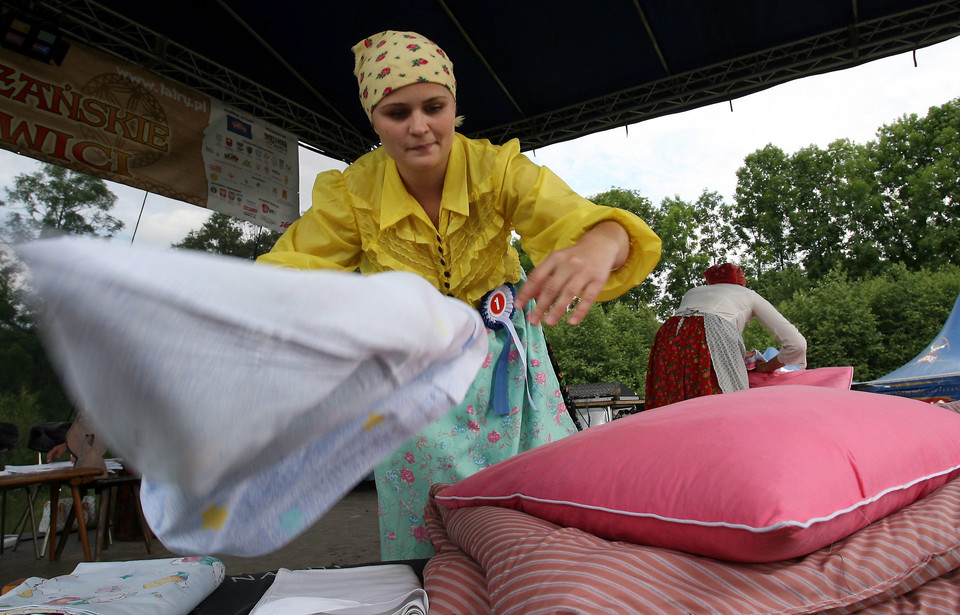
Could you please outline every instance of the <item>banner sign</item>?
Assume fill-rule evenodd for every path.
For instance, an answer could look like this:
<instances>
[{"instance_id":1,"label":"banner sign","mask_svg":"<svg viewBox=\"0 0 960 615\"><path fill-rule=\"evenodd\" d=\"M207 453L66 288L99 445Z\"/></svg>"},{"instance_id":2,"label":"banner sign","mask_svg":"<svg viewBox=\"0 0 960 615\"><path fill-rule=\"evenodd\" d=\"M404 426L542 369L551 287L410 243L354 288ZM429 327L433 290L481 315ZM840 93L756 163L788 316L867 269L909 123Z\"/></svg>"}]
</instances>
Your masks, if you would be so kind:
<instances>
[{"instance_id":1,"label":"banner sign","mask_svg":"<svg viewBox=\"0 0 960 615\"><path fill-rule=\"evenodd\" d=\"M299 151L297 137L209 97L151 73L125 61L72 42L60 66L29 58L7 49L0 49L0 147L42 161L224 213L275 230L283 230L299 217Z\"/></svg>"}]
</instances>

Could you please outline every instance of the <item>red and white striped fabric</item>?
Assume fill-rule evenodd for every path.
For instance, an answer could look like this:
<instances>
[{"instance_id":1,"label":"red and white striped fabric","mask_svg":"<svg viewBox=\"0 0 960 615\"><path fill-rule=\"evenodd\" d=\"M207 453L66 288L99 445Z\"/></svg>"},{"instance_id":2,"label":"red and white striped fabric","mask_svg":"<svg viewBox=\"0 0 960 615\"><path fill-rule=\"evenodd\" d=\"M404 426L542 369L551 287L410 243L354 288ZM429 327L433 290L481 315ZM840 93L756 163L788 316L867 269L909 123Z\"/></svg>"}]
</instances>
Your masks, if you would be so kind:
<instances>
[{"instance_id":1,"label":"red and white striped fabric","mask_svg":"<svg viewBox=\"0 0 960 615\"><path fill-rule=\"evenodd\" d=\"M452 509L436 506L432 498L449 485L434 485L427 513L428 531L437 553L428 563L423 576L433 615L572 613L630 613L738 615L751 614L839 614L887 615L960 613L960 482L958 478L921 500L870 525L847 538L804 557L764 564L732 563L654 547L608 541L573 528L565 528L509 508L483 506Z\"/></svg>"}]
</instances>

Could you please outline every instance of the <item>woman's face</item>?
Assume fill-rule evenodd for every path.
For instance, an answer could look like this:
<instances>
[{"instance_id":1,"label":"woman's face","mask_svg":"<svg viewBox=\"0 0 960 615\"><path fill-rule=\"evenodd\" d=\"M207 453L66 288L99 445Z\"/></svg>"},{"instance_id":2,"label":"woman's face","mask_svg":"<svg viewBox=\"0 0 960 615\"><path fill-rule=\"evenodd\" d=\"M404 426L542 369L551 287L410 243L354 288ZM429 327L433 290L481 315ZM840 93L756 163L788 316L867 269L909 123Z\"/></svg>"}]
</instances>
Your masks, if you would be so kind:
<instances>
[{"instance_id":1,"label":"woman's face","mask_svg":"<svg viewBox=\"0 0 960 615\"><path fill-rule=\"evenodd\" d=\"M446 87L435 83L416 83L398 89L383 98L372 112L373 126L389 156L394 160L401 172L421 172L445 167L453 143L456 106L453 96Z\"/></svg>"}]
</instances>

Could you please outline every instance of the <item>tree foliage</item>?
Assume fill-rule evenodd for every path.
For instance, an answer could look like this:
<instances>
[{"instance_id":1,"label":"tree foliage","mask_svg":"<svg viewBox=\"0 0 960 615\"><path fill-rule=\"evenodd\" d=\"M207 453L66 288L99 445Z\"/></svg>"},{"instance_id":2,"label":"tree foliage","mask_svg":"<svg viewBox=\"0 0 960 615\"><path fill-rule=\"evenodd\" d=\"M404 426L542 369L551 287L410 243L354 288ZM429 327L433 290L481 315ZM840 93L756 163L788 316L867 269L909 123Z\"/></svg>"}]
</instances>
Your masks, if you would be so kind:
<instances>
[{"instance_id":1,"label":"tree foliage","mask_svg":"<svg viewBox=\"0 0 960 615\"><path fill-rule=\"evenodd\" d=\"M51 234L70 234L111 237L125 225L109 213L116 203L116 197L102 180L53 165L43 165L36 173L16 175L12 188L5 188L6 197L0 204L5 209L4 226L5 236L13 241L31 240ZM23 268L8 249L0 252L0 399L5 407L26 404L46 420L66 420L73 412L71 405L40 341L32 303L26 301Z\"/></svg>"},{"instance_id":2,"label":"tree foliage","mask_svg":"<svg viewBox=\"0 0 960 615\"><path fill-rule=\"evenodd\" d=\"M124 223L109 214L116 202L116 197L109 189L103 180L58 166L43 164L38 172L18 175L14 178L14 187L6 189L7 200L0 200L0 205L9 209L6 218L6 228L14 240L35 239L50 231L69 234L111 237L124 227Z\"/></svg>"},{"instance_id":3,"label":"tree foliage","mask_svg":"<svg viewBox=\"0 0 960 615\"><path fill-rule=\"evenodd\" d=\"M196 250L254 260L260 255L268 251L280 236L280 232L267 230L223 213L214 212L198 230L190 231L184 239L173 244L171 247Z\"/></svg>"},{"instance_id":4,"label":"tree foliage","mask_svg":"<svg viewBox=\"0 0 960 615\"><path fill-rule=\"evenodd\" d=\"M600 382L618 382L636 390L644 390L646 367L653 337L659 324L652 309L636 310L623 303L594 304L584 320L577 327L561 322L554 326L544 328L545 337L552 347L557 363L561 366L567 384L582 384Z\"/></svg>"},{"instance_id":5,"label":"tree foliage","mask_svg":"<svg viewBox=\"0 0 960 615\"><path fill-rule=\"evenodd\" d=\"M887 260L905 263L910 270L937 266L943 257L948 255L954 264L960 256L956 248L960 239L960 183L957 179L960 166L960 98L939 107L932 107L925 117L910 115L880 129L878 140L868 148L877 166L878 188L886 214L881 221L879 241L883 242L883 254Z\"/></svg>"},{"instance_id":6,"label":"tree foliage","mask_svg":"<svg viewBox=\"0 0 960 615\"><path fill-rule=\"evenodd\" d=\"M658 291L659 296L654 305L661 318L666 318L675 310L683 296L690 287L703 283L702 273L712 264L725 261L735 251L737 243L735 234L724 220L728 209L719 193L704 191L695 203L688 203L678 198L667 198L662 201L657 215L650 224L662 240L662 254L651 283L644 283L652 290Z\"/></svg>"},{"instance_id":7,"label":"tree foliage","mask_svg":"<svg viewBox=\"0 0 960 615\"><path fill-rule=\"evenodd\" d=\"M812 145L789 155L772 144L747 156L737 175L738 183L730 221L749 252L744 259L745 270L758 279L770 272L800 267L809 280L820 280L838 266L854 279L880 273L901 263L909 270L935 269L943 263L960 264L960 201L960 181L960 98L938 107L932 107L927 116L908 115L878 129L878 139L861 145L843 139L833 142L825 150Z\"/></svg>"},{"instance_id":8,"label":"tree foliage","mask_svg":"<svg viewBox=\"0 0 960 615\"><path fill-rule=\"evenodd\" d=\"M738 206L733 221L736 232L748 252L740 264L746 273L757 277L772 269L781 269L789 262L794 260L795 248L791 239L789 164L789 157L778 147L771 144L747 156L744 165L737 172L736 202Z\"/></svg>"},{"instance_id":9,"label":"tree foliage","mask_svg":"<svg viewBox=\"0 0 960 615\"><path fill-rule=\"evenodd\" d=\"M750 286L773 303L807 337L809 366L851 365L858 381L881 377L912 359L937 335L960 292L960 204L960 99L931 108L926 116L907 115L879 128L876 140L861 145L841 138L822 148L812 144L791 154L771 143L747 156L737 174L738 183L733 202L725 203L720 195L705 191L695 203L669 197L654 208L639 191L619 188L591 197L597 203L622 207L640 215L663 240L663 255L651 278L619 300L592 309L589 324L579 331L561 324L546 333L570 384L618 381L639 387L646 373L630 376L631 370L644 370L655 323L671 314L688 288L703 283L702 272L711 264L730 260L742 264ZM743 333L748 348L766 349L777 342L754 320ZM640 322L623 319L614 325L612 304L631 308Z\"/></svg>"}]
</instances>

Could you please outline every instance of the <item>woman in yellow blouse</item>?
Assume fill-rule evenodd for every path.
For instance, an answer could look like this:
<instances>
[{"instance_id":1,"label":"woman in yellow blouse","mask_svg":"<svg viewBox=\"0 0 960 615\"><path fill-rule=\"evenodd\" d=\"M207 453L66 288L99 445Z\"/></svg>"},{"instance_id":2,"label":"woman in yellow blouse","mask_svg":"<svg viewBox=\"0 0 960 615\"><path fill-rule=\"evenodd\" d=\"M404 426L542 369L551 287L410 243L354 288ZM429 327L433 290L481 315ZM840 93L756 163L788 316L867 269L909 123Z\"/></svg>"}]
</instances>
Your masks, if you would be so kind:
<instances>
[{"instance_id":1,"label":"woman in yellow blouse","mask_svg":"<svg viewBox=\"0 0 960 615\"><path fill-rule=\"evenodd\" d=\"M597 206L574 193L560 178L522 155L517 139L500 146L457 134L456 85L450 59L435 43L414 32L384 31L363 40L353 48L360 100L383 146L359 158L347 170L319 173L313 189L313 205L259 261L292 267L332 269L370 273L401 269L422 275L440 291L479 308L487 322L490 353L463 402L381 462L376 469L383 560L420 559L432 555L422 516L431 483L455 482L512 455L573 433L576 429L566 411L539 323L556 324L567 314L569 324L579 324L595 300L613 299L641 282L659 261L660 240L641 219L624 210ZM536 266L526 279L510 239L515 231ZM386 319L391 306L383 305Z\"/></svg>"}]
</instances>

